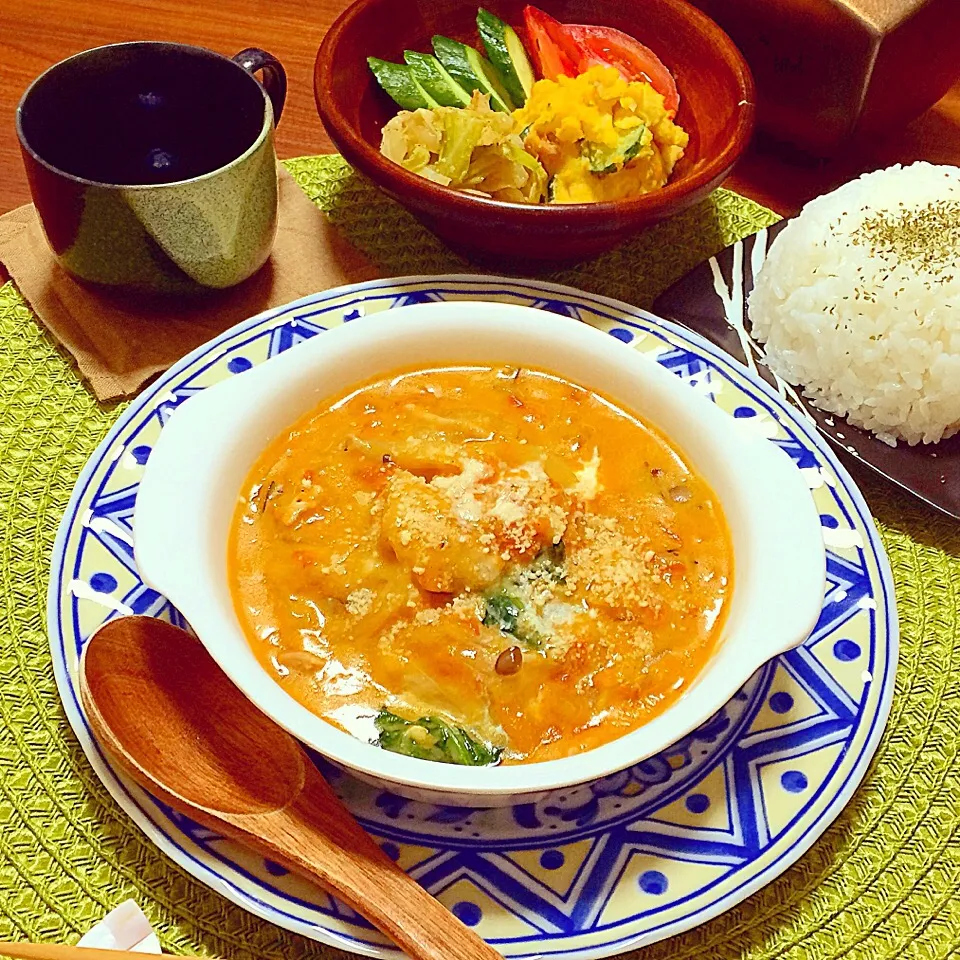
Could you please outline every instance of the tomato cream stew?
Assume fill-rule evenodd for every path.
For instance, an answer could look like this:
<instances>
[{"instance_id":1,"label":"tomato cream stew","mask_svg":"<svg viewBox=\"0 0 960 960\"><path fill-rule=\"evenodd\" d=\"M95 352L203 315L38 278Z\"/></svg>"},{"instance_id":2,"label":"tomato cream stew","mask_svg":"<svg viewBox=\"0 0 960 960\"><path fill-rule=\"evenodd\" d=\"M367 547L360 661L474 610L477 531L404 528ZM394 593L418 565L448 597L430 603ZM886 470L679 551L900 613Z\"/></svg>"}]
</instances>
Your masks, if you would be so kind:
<instances>
[{"instance_id":1,"label":"tomato cream stew","mask_svg":"<svg viewBox=\"0 0 960 960\"><path fill-rule=\"evenodd\" d=\"M474 765L543 761L573 755L623 736L662 712L689 687L711 654L723 624L732 589L732 547L726 521L712 491L667 439L639 417L598 394L537 368L460 366L396 372L326 400L274 441L259 457L241 491L229 542L229 578L238 616L257 658L292 696L324 719L357 737L412 757Z\"/></svg>"}]
</instances>

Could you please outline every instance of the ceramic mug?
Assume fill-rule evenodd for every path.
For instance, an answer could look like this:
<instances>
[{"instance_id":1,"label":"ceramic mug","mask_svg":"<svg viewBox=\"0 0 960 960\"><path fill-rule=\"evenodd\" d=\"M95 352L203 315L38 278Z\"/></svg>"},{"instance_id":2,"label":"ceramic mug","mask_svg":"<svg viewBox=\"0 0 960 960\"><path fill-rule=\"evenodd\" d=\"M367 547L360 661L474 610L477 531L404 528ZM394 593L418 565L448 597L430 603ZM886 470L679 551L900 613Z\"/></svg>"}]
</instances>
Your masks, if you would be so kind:
<instances>
[{"instance_id":1,"label":"ceramic mug","mask_svg":"<svg viewBox=\"0 0 960 960\"><path fill-rule=\"evenodd\" d=\"M231 59L206 49L174 43L136 42L105 46L82 52L47 69L26 91L17 109L16 125L32 196L47 238L60 265L77 279L111 288L149 292L188 292L233 286L255 273L266 261L275 237L278 187L273 130L282 110L286 89L285 71L277 59L258 49L247 49ZM262 85L252 74L262 69Z\"/></svg>"}]
</instances>

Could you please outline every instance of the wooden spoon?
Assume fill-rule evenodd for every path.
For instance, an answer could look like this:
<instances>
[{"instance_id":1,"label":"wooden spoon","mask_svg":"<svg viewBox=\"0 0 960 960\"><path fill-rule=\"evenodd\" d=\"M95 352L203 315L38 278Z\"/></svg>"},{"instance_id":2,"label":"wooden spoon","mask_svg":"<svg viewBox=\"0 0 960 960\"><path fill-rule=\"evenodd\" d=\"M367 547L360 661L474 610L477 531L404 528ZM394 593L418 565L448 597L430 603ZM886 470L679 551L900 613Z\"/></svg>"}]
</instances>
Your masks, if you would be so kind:
<instances>
[{"instance_id":1,"label":"wooden spoon","mask_svg":"<svg viewBox=\"0 0 960 960\"><path fill-rule=\"evenodd\" d=\"M294 738L261 713L227 678L197 639L185 631L153 618L133 616L110 620L87 642L80 665L80 696L94 734L122 770L151 794L203 825L235 839L321 885L375 925L415 960L503 960L498 953L458 920L388 858L347 811Z\"/></svg>"}]
</instances>

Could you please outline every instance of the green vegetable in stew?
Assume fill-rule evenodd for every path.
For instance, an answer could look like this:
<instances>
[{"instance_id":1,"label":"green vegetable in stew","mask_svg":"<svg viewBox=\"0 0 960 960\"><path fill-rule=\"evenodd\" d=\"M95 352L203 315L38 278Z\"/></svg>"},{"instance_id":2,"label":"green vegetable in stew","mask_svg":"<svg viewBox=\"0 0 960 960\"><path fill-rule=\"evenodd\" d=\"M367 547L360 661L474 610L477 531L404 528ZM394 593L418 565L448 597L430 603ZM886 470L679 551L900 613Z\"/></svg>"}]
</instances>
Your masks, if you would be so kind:
<instances>
[{"instance_id":1,"label":"green vegetable in stew","mask_svg":"<svg viewBox=\"0 0 960 960\"><path fill-rule=\"evenodd\" d=\"M529 596L530 585L533 581L546 579L558 584L563 582L565 575L565 545L561 542L543 549L528 566L516 569L500 580L485 597L484 625L496 627L531 650L540 649L547 640L546 629L535 612L524 601L523 596Z\"/></svg>"},{"instance_id":2,"label":"green vegetable in stew","mask_svg":"<svg viewBox=\"0 0 960 960\"><path fill-rule=\"evenodd\" d=\"M404 719L383 708L376 718L375 725L379 734L376 744L383 749L414 758L470 766L487 766L497 763L503 750L481 742L461 727L455 726L436 716L426 716L414 721Z\"/></svg>"},{"instance_id":3,"label":"green vegetable in stew","mask_svg":"<svg viewBox=\"0 0 960 960\"><path fill-rule=\"evenodd\" d=\"M484 625L498 627L506 633L514 634L517 627L518 618L523 610L523 603L515 596L508 593L503 589L499 589L485 598L485 615L483 621Z\"/></svg>"}]
</instances>

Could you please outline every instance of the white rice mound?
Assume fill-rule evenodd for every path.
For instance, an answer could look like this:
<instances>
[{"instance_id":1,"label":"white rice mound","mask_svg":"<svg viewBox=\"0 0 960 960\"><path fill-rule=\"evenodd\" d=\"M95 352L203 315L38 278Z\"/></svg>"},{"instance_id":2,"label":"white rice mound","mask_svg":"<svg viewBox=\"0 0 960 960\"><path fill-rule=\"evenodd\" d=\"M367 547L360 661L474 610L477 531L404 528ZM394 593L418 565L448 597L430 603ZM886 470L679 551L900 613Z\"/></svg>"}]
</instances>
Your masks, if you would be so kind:
<instances>
[{"instance_id":1,"label":"white rice mound","mask_svg":"<svg viewBox=\"0 0 960 960\"><path fill-rule=\"evenodd\" d=\"M867 174L812 202L774 239L748 302L753 336L764 344L769 367L786 382L799 386L816 405L874 433L885 442L934 443L960 431L960 168L919 163Z\"/></svg>"}]
</instances>

